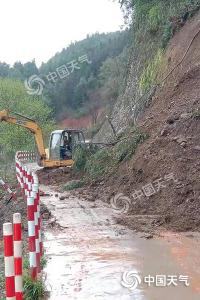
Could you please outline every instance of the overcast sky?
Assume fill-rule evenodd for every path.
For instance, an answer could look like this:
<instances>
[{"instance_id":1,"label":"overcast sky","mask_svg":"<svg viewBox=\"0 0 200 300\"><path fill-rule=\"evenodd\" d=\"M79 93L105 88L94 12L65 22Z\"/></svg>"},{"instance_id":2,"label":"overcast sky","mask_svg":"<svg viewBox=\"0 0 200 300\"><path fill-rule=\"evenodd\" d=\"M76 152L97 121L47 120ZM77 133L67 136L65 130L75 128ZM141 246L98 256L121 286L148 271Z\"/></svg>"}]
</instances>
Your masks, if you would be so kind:
<instances>
[{"instance_id":1,"label":"overcast sky","mask_svg":"<svg viewBox=\"0 0 200 300\"><path fill-rule=\"evenodd\" d=\"M72 41L84 39L87 34L98 32L107 32L119 30L123 23L123 19L119 5L111 0L0 0L0 42L0 60L12 64L17 61L27 62L35 58L37 65L40 65L42 61L46 61L57 52L61 51L64 48Z\"/></svg>"}]
</instances>

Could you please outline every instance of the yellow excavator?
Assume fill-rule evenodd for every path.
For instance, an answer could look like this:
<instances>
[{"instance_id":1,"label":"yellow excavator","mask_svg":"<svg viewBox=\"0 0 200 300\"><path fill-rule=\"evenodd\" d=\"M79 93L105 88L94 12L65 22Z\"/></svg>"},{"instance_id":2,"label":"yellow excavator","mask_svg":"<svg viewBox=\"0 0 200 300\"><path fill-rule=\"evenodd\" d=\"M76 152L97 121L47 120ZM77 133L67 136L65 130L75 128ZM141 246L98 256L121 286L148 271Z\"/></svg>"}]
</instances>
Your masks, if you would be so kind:
<instances>
[{"instance_id":1,"label":"yellow excavator","mask_svg":"<svg viewBox=\"0 0 200 300\"><path fill-rule=\"evenodd\" d=\"M35 120L17 113L10 114L9 110L0 111L0 122L2 121L28 129L32 133L34 134L38 152L38 164L43 167L47 168L64 167L70 167L73 165L74 161L72 156L75 148L77 145L81 145L81 146L85 144L85 138L82 130L75 129L71 129L57 130L52 132L50 136L49 145L49 149L45 149L43 135L42 130Z\"/></svg>"}]
</instances>

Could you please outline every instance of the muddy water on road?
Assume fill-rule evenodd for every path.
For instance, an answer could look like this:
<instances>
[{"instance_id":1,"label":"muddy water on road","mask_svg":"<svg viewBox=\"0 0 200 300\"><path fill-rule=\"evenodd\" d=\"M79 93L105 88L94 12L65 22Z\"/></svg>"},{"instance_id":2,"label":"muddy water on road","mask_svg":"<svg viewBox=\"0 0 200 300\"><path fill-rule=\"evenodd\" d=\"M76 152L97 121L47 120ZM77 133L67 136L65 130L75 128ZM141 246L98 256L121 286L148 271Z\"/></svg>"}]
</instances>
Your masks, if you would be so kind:
<instances>
[{"instance_id":1,"label":"muddy water on road","mask_svg":"<svg viewBox=\"0 0 200 300\"><path fill-rule=\"evenodd\" d=\"M90 202L70 196L66 199L61 201L57 196L42 197L42 201L48 206L59 225L54 227L45 224L45 241L44 245L48 259L47 266L45 270L46 276L46 282L47 290L51 293L48 299L69 300L73 299L86 300L100 299L103 300L127 300L131 299L140 300L195 300L200 299L200 259L199 254L200 238L197 234L187 235L181 235L169 233L163 233L161 237L152 239L148 239L142 238L143 234L137 234L117 224L114 218L115 214L109 206L97 200L94 202ZM164 274L165 275L185 275L189 276L190 287L185 287L183 283L179 283L177 287L156 287L154 283L150 288L144 282L133 291L121 285L122 274L127 271L133 271L137 273L141 276ZM45 187L41 189L48 191Z\"/></svg>"}]
</instances>

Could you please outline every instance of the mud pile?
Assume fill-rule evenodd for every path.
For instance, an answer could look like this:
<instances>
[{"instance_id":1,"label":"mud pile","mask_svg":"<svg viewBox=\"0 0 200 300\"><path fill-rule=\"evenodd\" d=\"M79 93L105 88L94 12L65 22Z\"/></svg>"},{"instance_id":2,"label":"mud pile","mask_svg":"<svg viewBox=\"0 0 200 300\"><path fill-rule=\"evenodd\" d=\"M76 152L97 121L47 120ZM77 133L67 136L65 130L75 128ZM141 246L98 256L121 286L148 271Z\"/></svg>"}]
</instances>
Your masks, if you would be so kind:
<instances>
[{"instance_id":1,"label":"mud pile","mask_svg":"<svg viewBox=\"0 0 200 300\"><path fill-rule=\"evenodd\" d=\"M136 153L131 162L121 165L117 173L109 179L106 185L111 195L116 195L120 192L131 198L131 209L129 216L141 214L144 215L158 215L161 217L155 226L163 225L169 229L173 229L182 231L187 230L200 230L200 138L200 33L199 33L193 42L185 58L181 64L169 77L163 86L158 89L149 108L145 112L139 122L139 126L142 131L149 134L149 139L143 144L139 146ZM168 68L162 76L164 78L173 67L178 64L184 55L193 37L200 29L199 22L200 12L195 17L188 22L174 37L171 41L166 54L166 59L168 63ZM123 221L134 227L134 221L129 221L128 215L124 215ZM143 196L137 193L137 191L142 191ZM173 178L169 179L170 173Z\"/></svg>"},{"instance_id":2,"label":"mud pile","mask_svg":"<svg viewBox=\"0 0 200 300\"><path fill-rule=\"evenodd\" d=\"M78 179L82 176L81 175L73 171L71 168L63 167L64 168L52 169L41 169L37 171L37 173L39 180L40 184L49 185L59 185L64 184L73 179Z\"/></svg>"}]
</instances>

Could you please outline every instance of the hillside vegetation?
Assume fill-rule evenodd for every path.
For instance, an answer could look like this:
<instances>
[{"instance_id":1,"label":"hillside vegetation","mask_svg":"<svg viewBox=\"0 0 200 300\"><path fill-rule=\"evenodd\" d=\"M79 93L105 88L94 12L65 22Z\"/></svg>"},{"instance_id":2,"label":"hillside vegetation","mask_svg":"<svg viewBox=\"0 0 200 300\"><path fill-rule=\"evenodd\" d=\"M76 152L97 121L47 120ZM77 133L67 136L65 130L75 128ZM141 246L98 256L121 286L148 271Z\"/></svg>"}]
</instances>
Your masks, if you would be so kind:
<instances>
[{"instance_id":1,"label":"hillside vegetation","mask_svg":"<svg viewBox=\"0 0 200 300\"><path fill-rule=\"evenodd\" d=\"M47 63L43 63L38 69L34 61L25 63L17 62L11 67L5 63L0 63L0 77L16 79L23 81L33 75L38 75L45 83L43 94L43 101L50 106L56 119L60 121L69 117L73 117L77 118L86 115L90 115L93 123L96 123L98 111L111 106L115 101L125 86L125 75L127 66L128 48L131 42L130 37L129 30L103 34L96 33L81 41L73 43L50 59Z\"/></svg>"},{"instance_id":2,"label":"hillside vegetation","mask_svg":"<svg viewBox=\"0 0 200 300\"><path fill-rule=\"evenodd\" d=\"M155 85L160 83L161 78L160 74L163 73L168 62L165 59L165 52L170 40L199 9L200 5L200 0L179 0L175 1L169 0L153 0L149 1L145 0L121 0L117 2L121 4L126 19L130 28L132 39L132 43L130 48L130 52L126 84L126 88L119 96L110 113L110 119L112 119L116 132L120 132L130 126L137 123L137 119L143 111L151 102L152 95L155 91ZM113 133L106 121L95 140L107 140L113 138Z\"/></svg>"},{"instance_id":3,"label":"hillside vegetation","mask_svg":"<svg viewBox=\"0 0 200 300\"><path fill-rule=\"evenodd\" d=\"M0 110L8 109L11 113L16 112L29 117L36 120L43 129L45 139L47 140L50 132L55 125L55 124L52 118L52 111L44 102L41 97L34 97L28 95L22 82L18 80L8 79L0 79ZM0 150L5 153L9 154L13 157L16 151L21 150L31 150L35 149L35 144L33 135L28 130L2 122L0 124Z\"/></svg>"},{"instance_id":4,"label":"hillside vegetation","mask_svg":"<svg viewBox=\"0 0 200 300\"><path fill-rule=\"evenodd\" d=\"M66 64L69 66L69 72L70 70L70 63L74 60L77 62L84 54L88 60L81 64L79 64L79 68L66 77L61 80L57 80L56 83L50 82L47 85L45 91L46 100L54 109L56 117L61 120L71 115L80 116L94 112L100 108L108 105L114 101L118 96L122 87L127 59L127 48L130 43L129 36L129 30L126 31L104 34L97 33L88 37L84 40L72 44L61 52L57 54L45 64L42 65L39 71L43 77L51 72L54 72L58 68Z\"/></svg>"},{"instance_id":5,"label":"hillside vegetation","mask_svg":"<svg viewBox=\"0 0 200 300\"><path fill-rule=\"evenodd\" d=\"M200 222L199 199L200 195L198 158L200 149L199 143L200 125L200 100L199 96L200 64L199 56L200 46L199 10L200 6L200 1L152 1L139 0L135 1L121 1L127 21L132 17L131 25L133 37L132 53L125 92L119 96L110 113L110 119L115 130L116 135L107 121L103 124L95 138L98 141L112 141L111 145L88 155L84 168L86 177L95 182L101 182L97 189L99 197L106 201L110 201L114 196L118 195L129 197L131 205L128 213L121 217L120 222L135 229L144 230L157 230L158 226L163 226L168 229L183 231L200 229Z\"/></svg>"}]
</instances>

